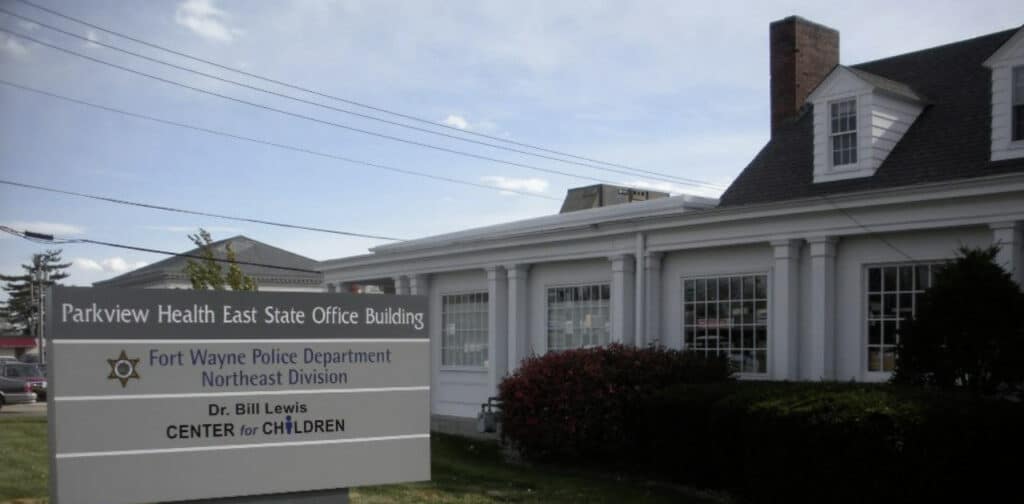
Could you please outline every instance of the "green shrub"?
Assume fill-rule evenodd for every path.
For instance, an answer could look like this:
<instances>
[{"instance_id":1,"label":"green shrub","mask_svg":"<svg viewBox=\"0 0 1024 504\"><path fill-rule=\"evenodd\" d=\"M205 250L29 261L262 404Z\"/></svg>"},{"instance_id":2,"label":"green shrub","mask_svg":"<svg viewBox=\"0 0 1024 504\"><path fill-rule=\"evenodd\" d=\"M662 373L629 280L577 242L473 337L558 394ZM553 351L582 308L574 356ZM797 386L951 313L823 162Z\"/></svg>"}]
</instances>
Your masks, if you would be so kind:
<instances>
[{"instance_id":1,"label":"green shrub","mask_svg":"<svg viewBox=\"0 0 1024 504\"><path fill-rule=\"evenodd\" d=\"M1020 427L1024 421L1024 405L974 397L966 394L942 393L885 385L818 383L741 383L674 387L650 397L644 409L650 437L645 444L652 469L675 481L707 487L732 489L754 502L897 502L948 501L952 496L978 501L979 496L994 495L1015 481L1011 474L1024 443Z\"/></svg>"},{"instance_id":2,"label":"green shrub","mask_svg":"<svg viewBox=\"0 0 1024 504\"><path fill-rule=\"evenodd\" d=\"M710 383L728 380L731 374L727 360L656 347L642 349L620 345L611 345L606 347L555 352L526 359L515 373L504 379L498 389L502 403L502 433L523 455L537 459L560 459L585 460L635 452L644 437L638 422L640 408L645 398L670 385L681 383Z\"/></svg>"},{"instance_id":3,"label":"green shrub","mask_svg":"<svg viewBox=\"0 0 1024 504\"><path fill-rule=\"evenodd\" d=\"M999 248L995 246L986 249L961 249L959 258L937 272L931 286L919 299L915 319L905 326L900 334L894 378L895 382L950 388L960 386L977 392L990 393L1002 384L1019 385L1024 379L1024 296L1019 287L995 261Z\"/></svg>"}]
</instances>

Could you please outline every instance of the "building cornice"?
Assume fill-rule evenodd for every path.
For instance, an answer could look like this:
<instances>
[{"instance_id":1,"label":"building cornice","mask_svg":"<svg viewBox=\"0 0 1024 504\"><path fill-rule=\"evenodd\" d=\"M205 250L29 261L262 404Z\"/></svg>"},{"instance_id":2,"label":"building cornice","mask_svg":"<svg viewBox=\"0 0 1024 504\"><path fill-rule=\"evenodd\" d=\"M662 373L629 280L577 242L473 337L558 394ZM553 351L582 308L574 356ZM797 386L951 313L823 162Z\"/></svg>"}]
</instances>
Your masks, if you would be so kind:
<instances>
[{"instance_id":1,"label":"building cornice","mask_svg":"<svg viewBox=\"0 0 1024 504\"><path fill-rule=\"evenodd\" d=\"M856 210L874 209L896 205L943 201L1024 191L1024 173L1009 174L825 196L817 196L774 202L716 208L706 210L624 216L618 219L583 225L556 227L524 233L511 233L477 237L467 234L453 240L432 242L420 248L397 253L366 255L322 262L320 268L325 274L351 269L374 268L390 264L407 264L411 261L455 254L476 253L491 250L534 246L566 241L613 237L641 231L646 232L675 228L688 228L794 216L827 213L843 213ZM767 230L765 235L719 241L699 240L708 246L765 241L790 238L789 236L771 236ZM836 235L863 233L862 227L851 221L844 229L837 230ZM900 229L900 223L895 223L877 231ZM630 245L624 243L621 251L617 250L610 251L628 253ZM650 248L654 250L667 246L654 244ZM523 263L530 260L525 254Z\"/></svg>"}]
</instances>

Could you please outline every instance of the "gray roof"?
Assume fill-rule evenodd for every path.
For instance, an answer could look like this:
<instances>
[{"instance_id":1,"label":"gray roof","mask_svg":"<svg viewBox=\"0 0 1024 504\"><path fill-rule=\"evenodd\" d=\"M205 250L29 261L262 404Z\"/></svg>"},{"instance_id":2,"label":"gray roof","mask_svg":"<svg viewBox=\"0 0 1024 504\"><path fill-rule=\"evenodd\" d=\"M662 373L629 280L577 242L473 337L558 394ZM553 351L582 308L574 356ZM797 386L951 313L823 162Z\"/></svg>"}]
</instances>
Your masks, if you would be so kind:
<instances>
[{"instance_id":1,"label":"gray roof","mask_svg":"<svg viewBox=\"0 0 1024 504\"><path fill-rule=\"evenodd\" d=\"M852 73L881 91L921 102L927 101L909 85L854 67L845 67Z\"/></svg>"},{"instance_id":2,"label":"gray roof","mask_svg":"<svg viewBox=\"0 0 1024 504\"><path fill-rule=\"evenodd\" d=\"M225 246L229 243L239 263L254 263L252 264L239 264L239 268L247 275L254 278L258 285L320 285L322 281L322 274L316 271L318 261L252 239L241 235L211 243L215 256L222 259L226 258ZM162 281L173 280L189 281L184 270L190 258L182 256L172 256L165 259L110 279L94 283L98 287L128 287ZM198 255L200 249L194 248L182 254Z\"/></svg>"},{"instance_id":3,"label":"gray roof","mask_svg":"<svg viewBox=\"0 0 1024 504\"><path fill-rule=\"evenodd\" d=\"M1008 30L955 43L856 65L849 68L863 78L892 92L909 93L927 97L925 108L873 176L831 182L813 183L813 107L809 105L795 118L781 125L770 140L747 166L721 197L721 206L733 206L927 183L1024 171L1024 158L991 162L991 71L982 64L1018 31Z\"/></svg>"}]
</instances>

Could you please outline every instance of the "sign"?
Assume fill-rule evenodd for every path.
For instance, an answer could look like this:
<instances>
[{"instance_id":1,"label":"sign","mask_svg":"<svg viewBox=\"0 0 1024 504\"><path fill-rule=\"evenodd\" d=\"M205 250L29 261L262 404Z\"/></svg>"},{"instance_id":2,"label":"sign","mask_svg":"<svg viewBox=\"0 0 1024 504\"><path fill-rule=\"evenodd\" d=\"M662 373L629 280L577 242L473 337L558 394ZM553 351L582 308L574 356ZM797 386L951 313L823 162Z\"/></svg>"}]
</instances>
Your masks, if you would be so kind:
<instances>
[{"instance_id":1,"label":"sign","mask_svg":"<svg viewBox=\"0 0 1024 504\"><path fill-rule=\"evenodd\" d=\"M430 359L425 297L271 292L243 292L55 287L49 299L50 405L51 498L63 503L138 503L299 492L430 479L429 428Z\"/></svg>"}]
</instances>

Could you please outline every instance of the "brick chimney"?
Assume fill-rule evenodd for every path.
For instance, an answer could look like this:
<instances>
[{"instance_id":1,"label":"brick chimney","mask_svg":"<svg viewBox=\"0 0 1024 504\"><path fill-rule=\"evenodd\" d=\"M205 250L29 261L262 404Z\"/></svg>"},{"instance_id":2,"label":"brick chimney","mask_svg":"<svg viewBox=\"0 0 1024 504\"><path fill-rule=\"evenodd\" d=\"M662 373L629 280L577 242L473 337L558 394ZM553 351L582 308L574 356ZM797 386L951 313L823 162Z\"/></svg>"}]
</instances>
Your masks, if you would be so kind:
<instances>
[{"instance_id":1,"label":"brick chimney","mask_svg":"<svg viewBox=\"0 0 1024 504\"><path fill-rule=\"evenodd\" d=\"M770 24L770 82L771 104L771 127L772 135L787 120L796 116L808 95L839 62L839 31L810 21L797 16L790 16Z\"/></svg>"}]
</instances>

